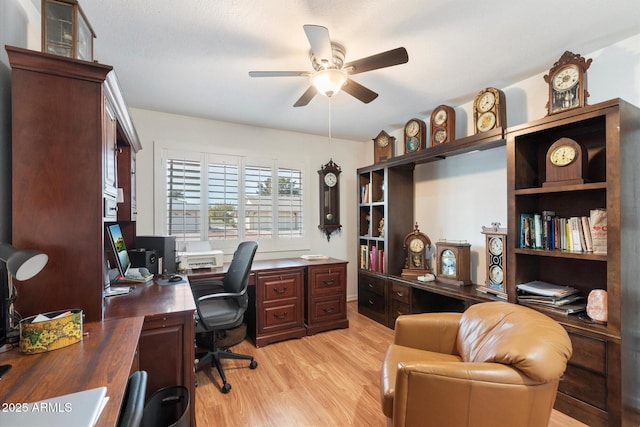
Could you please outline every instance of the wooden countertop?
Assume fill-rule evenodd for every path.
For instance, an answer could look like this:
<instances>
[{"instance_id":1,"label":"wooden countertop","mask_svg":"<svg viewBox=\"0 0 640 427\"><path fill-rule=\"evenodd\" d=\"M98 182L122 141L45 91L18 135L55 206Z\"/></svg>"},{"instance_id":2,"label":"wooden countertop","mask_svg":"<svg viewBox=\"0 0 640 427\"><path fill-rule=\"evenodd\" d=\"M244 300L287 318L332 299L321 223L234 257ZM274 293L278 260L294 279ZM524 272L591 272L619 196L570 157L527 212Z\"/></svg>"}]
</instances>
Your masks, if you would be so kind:
<instances>
[{"instance_id":1,"label":"wooden countertop","mask_svg":"<svg viewBox=\"0 0 640 427\"><path fill-rule=\"evenodd\" d=\"M254 260L253 262L251 271L254 272L290 268L296 268L314 266L318 266L334 264L344 264L349 263L344 260L333 258L312 261L308 261L298 257L296 258L287 258L267 260ZM222 267L207 269L189 270L186 274L190 277L206 276L222 274L228 270L229 263L225 263Z\"/></svg>"},{"instance_id":2,"label":"wooden countertop","mask_svg":"<svg viewBox=\"0 0 640 427\"><path fill-rule=\"evenodd\" d=\"M83 340L70 346L44 353L25 355L15 348L5 353L0 353L0 365L11 364L11 368L0 382L0 405L7 404L29 403L103 386L107 387L108 401L99 418L96 426L103 427L116 425L143 323L143 317L131 317L123 319L83 324Z\"/></svg>"},{"instance_id":3,"label":"wooden countertop","mask_svg":"<svg viewBox=\"0 0 640 427\"><path fill-rule=\"evenodd\" d=\"M154 280L146 283L135 283L131 285L132 289L130 294L106 297L104 304L104 319L108 319L123 318L133 316L141 316L170 315L174 313L195 312L196 306L189 283L183 283L163 285L159 285Z\"/></svg>"}]
</instances>

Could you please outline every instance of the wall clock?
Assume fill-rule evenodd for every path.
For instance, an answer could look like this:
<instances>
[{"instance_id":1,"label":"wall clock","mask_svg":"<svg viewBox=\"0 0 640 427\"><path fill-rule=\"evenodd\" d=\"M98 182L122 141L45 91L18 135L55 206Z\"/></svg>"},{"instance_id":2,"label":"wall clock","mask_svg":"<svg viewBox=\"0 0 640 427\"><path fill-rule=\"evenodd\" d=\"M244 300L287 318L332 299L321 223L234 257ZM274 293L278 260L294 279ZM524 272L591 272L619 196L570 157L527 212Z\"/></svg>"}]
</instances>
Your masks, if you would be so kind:
<instances>
[{"instance_id":1,"label":"wall clock","mask_svg":"<svg viewBox=\"0 0 640 427\"><path fill-rule=\"evenodd\" d=\"M431 272L428 263L427 252L431 247L431 241L428 236L420 231L417 222L414 227L414 230L406 235L403 241L403 247L406 251L405 266L402 271L401 276L406 277L416 277L424 275Z\"/></svg>"},{"instance_id":2,"label":"wall clock","mask_svg":"<svg viewBox=\"0 0 640 427\"><path fill-rule=\"evenodd\" d=\"M437 281L460 286L471 284L470 273L470 244L464 242L444 241L436 242L436 260L437 266L436 273Z\"/></svg>"},{"instance_id":3,"label":"wall clock","mask_svg":"<svg viewBox=\"0 0 640 427\"><path fill-rule=\"evenodd\" d=\"M325 233L328 241L333 233L341 229L340 219L339 192L339 180L341 168L330 159L328 163L324 165L318 170L319 178L319 191L320 223L318 228Z\"/></svg>"},{"instance_id":4,"label":"wall clock","mask_svg":"<svg viewBox=\"0 0 640 427\"><path fill-rule=\"evenodd\" d=\"M407 122L404 128L404 136L405 154L415 152L426 148L426 123L419 119L414 118Z\"/></svg>"},{"instance_id":5,"label":"wall clock","mask_svg":"<svg viewBox=\"0 0 640 427\"><path fill-rule=\"evenodd\" d=\"M499 228L500 222L494 222L491 227L482 226L482 233L485 234L486 258L486 263L487 275L484 285L480 284L476 285L476 290L486 293L490 293L507 300L506 279L506 243L507 228Z\"/></svg>"},{"instance_id":6,"label":"wall clock","mask_svg":"<svg viewBox=\"0 0 640 427\"><path fill-rule=\"evenodd\" d=\"M579 54L574 54L567 50L543 78L549 84L549 100L547 104L547 115L554 114L576 108L580 108L586 106L586 99L589 95L587 91L587 79L586 72L592 62L592 58L587 60Z\"/></svg>"},{"instance_id":7,"label":"wall clock","mask_svg":"<svg viewBox=\"0 0 640 427\"><path fill-rule=\"evenodd\" d=\"M439 144L449 142L455 140L455 110L451 107L444 105L440 105L433 110L430 120L430 136L431 146L435 146Z\"/></svg>"},{"instance_id":8,"label":"wall clock","mask_svg":"<svg viewBox=\"0 0 640 427\"><path fill-rule=\"evenodd\" d=\"M588 157L586 149L583 145L573 139L564 137L559 139L550 146L546 154L546 169L545 173L546 177L542 187L562 185L581 184L587 181L586 177L588 165Z\"/></svg>"},{"instance_id":9,"label":"wall clock","mask_svg":"<svg viewBox=\"0 0 640 427\"><path fill-rule=\"evenodd\" d=\"M383 161L391 158L394 156L395 138L389 135L383 130L373 139L374 143L374 163L379 163Z\"/></svg>"},{"instance_id":10,"label":"wall clock","mask_svg":"<svg viewBox=\"0 0 640 427\"><path fill-rule=\"evenodd\" d=\"M477 94L473 103L473 113L475 134L486 132L492 129L506 127L506 106L505 95L501 90L491 87L484 89Z\"/></svg>"}]
</instances>

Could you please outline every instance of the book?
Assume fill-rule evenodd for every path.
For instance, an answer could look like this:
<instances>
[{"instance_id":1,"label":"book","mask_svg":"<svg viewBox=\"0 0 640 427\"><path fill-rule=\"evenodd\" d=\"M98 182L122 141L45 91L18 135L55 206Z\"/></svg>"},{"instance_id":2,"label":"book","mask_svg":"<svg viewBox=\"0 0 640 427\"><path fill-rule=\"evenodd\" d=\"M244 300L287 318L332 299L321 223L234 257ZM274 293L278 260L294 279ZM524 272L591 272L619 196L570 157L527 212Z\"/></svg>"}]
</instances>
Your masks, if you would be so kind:
<instances>
[{"instance_id":1,"label":"book","mask_svg":"<svg viewBox=\"0 0 640 427\"><path fill-rule=\"evenodd\" d=\"M520 215L520 248L529 248L533 247L532 226L533 219L533 215L524 213Z\"/></svg>"},{"instance_id":2,"label":"book","mask_svg":"<svg viewBox=\"0 0 640 427\"><path fill-rule=\"evenodd\" d=\"M310 261L324 260L329 259L329 257L325 255L315 254L310 254L308 255L302 255L299 257L305 260Z\"/></svg>"},{"instance_id":3,"label":"book","mask_svg":"<svg viewBox=\"0 0 640 427\"><path fill-rule=\"evenodd\" d=\"M534 243L534 249L542 249L543 245L542 240L542 215L537 213L533 215L534 219L533 225Z\"/></svg>"},{"instance_id":4,"label":"book","mask_svg":"<svg viewBox=\"0 0 640 427\"><path fill-rule=\"evenodd\" d=\"M564 297L578 292L578 289L568 286L564 286L536 280L516 285L517 290L526 292L535 295L554 297Z\"/></svg>"},{"instance_id":5,"label":"book","mask_svg":"<svg viewBox=\"0 0 640 427\"><path fill-rule=\"evenodd\" d=\"M589 218L586 216L582 216L581 219L583 232L585 237L586 251L591 252L593 251L593 242L591 234L591 228L589 222Z\"/></svg>"},{"instance_id":6,"label":"book","mask_svg":"<svg viewBox=\"0 0 640 427\"><path fill-rule=\"evenodd\" d=\"M571 245L570 250L575 252L579 252L583 251L580 234L582 228L581 221L579 223L577 217L570 217L569 220L570 231L571 241Z\"/></svg>"}]
</instances>

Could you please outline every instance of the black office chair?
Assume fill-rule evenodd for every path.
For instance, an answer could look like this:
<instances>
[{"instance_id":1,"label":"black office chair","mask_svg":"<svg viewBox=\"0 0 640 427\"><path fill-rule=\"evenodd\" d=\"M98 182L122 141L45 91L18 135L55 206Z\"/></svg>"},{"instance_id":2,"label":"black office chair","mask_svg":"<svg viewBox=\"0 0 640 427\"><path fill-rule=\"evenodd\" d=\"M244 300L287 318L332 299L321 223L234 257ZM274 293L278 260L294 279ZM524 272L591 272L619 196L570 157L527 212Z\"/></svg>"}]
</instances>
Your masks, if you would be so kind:
<instances>
[{"instance_id":1,"label":"black office chair","mask_svg":"<svg viewBox=\"0 0 640 427\"><path fill-rule=\"evenodd\" d=\"M142 421L145 404L145 397L147 382L147 371L136 371L129 378L117 425L119 427L139 427Z\"/></svg>"},{"instance_id":2,"label":"black office chair","mask_svg":"<svg viewBox=\"0 0 640 427\"><path fill-rule=\"evenodd\" d=\"M196 301L197 315L196 334L206 333L210 335L210 346L207 352L197 354L198 363L195 369L199 369L211 363L215 365L223 382L221 389L222 393L227 393L231 390L231 386L227 381L220 360L224 358L250 360L250 369L255 369L258 365L252 356L234 353L226 349L219 349L216 344L216 332L237 327L243 322L244 314L248 306L248 297L247 290L252 264L258 245L255 241L241 242L236 250L231 263L222 281L196 282L191 284L193 295Z\"/></svg>"}]
</instances>

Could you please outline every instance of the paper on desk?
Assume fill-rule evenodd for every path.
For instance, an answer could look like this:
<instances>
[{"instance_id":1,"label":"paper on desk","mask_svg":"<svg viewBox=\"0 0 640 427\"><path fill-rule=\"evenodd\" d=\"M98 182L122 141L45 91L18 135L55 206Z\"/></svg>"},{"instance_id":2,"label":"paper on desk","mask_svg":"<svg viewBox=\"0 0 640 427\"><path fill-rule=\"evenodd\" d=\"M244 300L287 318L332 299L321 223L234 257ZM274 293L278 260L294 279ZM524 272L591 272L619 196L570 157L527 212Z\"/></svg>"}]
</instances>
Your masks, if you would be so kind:
<instances>
[{"instance_id":1,"label":"paper on desk","mask_svg":"<svg viewBox=\"0 0 640 427\"><path fill-rule=\"evenodd\" d=\"M54 426L93 427L96 423L109 398L106 395L107 387L100 387L30 403L7 402L8 406L3 408L0 412L0 426L23 427L47 427Z\"/></svg>"}]
</instances>

